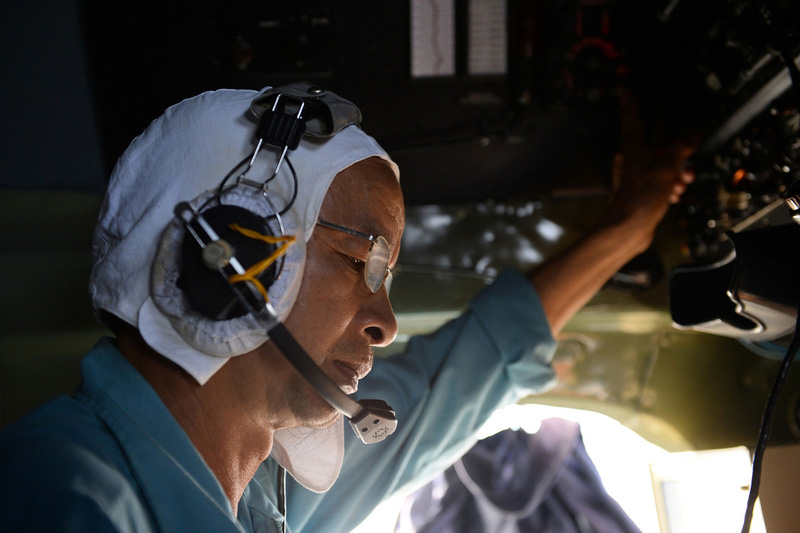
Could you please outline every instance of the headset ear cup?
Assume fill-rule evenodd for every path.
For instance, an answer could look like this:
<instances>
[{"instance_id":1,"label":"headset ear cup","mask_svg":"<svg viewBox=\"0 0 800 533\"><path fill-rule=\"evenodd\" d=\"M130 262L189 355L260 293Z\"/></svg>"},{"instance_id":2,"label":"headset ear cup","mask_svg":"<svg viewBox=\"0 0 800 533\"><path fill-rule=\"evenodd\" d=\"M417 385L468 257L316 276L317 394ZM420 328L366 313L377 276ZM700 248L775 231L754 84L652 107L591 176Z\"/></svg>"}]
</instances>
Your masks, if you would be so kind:
<instances>
[{"instance_id":1,"label":"headset ear cup","mask_svg":"<svg viewBox=\"0 0 800 533\"><path fill-rule=\"evenodd\" d=\"M185 292L192 309L214 320L226 320L243 316L247 311L235 294L226 277L236 273L229 267L225 269L226 276L221 275L219 271L205 265L202 256L202 250L192 235L187 232L183 239L181 247L181 271L177 283L178 287ZM272 235L266 219L242 207L231 205L219 205L205 211L201 214L221 239L230 245L234 255L245 270L273 253L277 246L246 236L230 227L235 224L263 235ZM266 290L274 283L277 271L275 262L257 277ZM241 291L256 309L262 308L265 302L248 290Z\"/></svg>"}]
</instances>

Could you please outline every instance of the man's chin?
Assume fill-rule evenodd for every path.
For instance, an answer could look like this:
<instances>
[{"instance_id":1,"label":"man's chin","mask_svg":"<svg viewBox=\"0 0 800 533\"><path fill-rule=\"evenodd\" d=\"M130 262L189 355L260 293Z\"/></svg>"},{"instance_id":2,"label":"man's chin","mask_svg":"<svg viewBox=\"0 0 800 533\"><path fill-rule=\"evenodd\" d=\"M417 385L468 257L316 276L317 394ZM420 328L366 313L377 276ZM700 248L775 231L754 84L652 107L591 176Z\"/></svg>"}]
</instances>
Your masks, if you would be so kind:
<instances>
[{"instance_id":1,"label":"man's chin","mask_svg":"<svg viewBox=\"0 0 800 533\"><path fill-rule=\"evenodd\" d=\"M329 404L320 396L316 395L316 398L311 399L307 406L310 410L305 413L309 416L306 417L307 427L311 427L317 429L322 429L333 425L342 414Z\"/></svg>"},{"instance_id":2,"label":"man's chin","mask_svg":"<svg viewBox=\"0 0 800 533\"><path fill-rule=\"evenodd\" d=\"M329 416L321 416L317 419L311 422L308 426L314 429L323 429L331 426L338 420L341 415L339 412L331 407L329 407Z\"/></svg>"},{"instance_id":3,"label":"man's chin","mask_svg":"<svg viewBox=\"0 0 800 533\"><path fill-rule=\"evenodd\" d=\"M300 425L311 428L320 429L328 427L335 423L342 414L329 404L307 383L300 382L294 389L297 393L291 397L291 407Z\"/></svg>"}]
</instances>

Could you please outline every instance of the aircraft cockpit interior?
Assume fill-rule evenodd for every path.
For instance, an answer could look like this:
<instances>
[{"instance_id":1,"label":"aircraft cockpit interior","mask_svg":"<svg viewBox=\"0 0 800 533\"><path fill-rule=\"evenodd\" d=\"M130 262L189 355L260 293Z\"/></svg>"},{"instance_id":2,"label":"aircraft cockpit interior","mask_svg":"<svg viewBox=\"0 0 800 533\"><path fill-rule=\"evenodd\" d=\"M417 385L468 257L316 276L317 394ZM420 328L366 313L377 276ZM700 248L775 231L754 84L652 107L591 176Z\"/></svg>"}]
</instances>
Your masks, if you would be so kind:
<instances>
[{"instance_id":1,"label":"aircraft cockpit interior","mask_svg":"<svg viewBox=\"0 0 800 533\"><path fill-rule=\"evenodd\" d=\"M800 515L794 497L800 489L800 374L795 361L800 288L800 4L794 0L470 0L345 1L199 0L152 1L47 0L40 2L4 2L2 18L2 177L0 181L0 426L6 426L55 395L69 393L79 381L79 360L107 330L96 322L86 286L91 266L91 237L110 171L131 140L173 103L217 88L258 89L304 80L357 102L366 129L398 164L407 222L389 293L400 331L394 344L374 350L376 359L403 351L411 336L428 333L462 313L471 299L508 267L529 272L566 248L597 222L614 190L614 157L626 140L625 112L634 114L644 149L657 150L677 140L694 147L688 162L696 177L659 225L652 246L620 269L558 334L553 365L559 380L548 392L523 399L498 427L525 427L528 415L545 429L553 418L577 416L589 454L601 471L601 449L620 457L602 481L642 532L739 531L747 512L750 531L797 532ZM365 525L361 531L412 531L411 503L396 501L388 525ZM616 493L633 478L612 478L639 455L636 495ZM592 447L612 427L631 435L647 453L625 448L623 437ZM471 463L462 462L450 476L463 480ZM594 419L604 428L590 434Z\"/></svg>"}]
</instances>

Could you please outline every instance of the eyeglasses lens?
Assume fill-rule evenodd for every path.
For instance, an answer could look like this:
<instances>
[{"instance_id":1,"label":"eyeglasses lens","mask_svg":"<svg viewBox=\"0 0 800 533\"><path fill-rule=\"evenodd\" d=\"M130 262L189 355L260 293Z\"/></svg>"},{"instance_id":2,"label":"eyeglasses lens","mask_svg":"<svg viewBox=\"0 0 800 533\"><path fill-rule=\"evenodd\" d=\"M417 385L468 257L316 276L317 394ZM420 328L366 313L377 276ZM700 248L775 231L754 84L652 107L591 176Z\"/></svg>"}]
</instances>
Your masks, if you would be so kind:
<instances>
[{"instance_id":1,"label":"eyeglasses lens","mask_svg":"<svg viewBox=\"0 0 800 533\"><path fill-rule=\"evenodd\" d=\"M390 249L387 240L382 236L378 236L374 240L369 252L365 266L364 273L366 284L373 293L377 292L383 283L387 275L390 256Z\"/></svg>"}]
</instances>

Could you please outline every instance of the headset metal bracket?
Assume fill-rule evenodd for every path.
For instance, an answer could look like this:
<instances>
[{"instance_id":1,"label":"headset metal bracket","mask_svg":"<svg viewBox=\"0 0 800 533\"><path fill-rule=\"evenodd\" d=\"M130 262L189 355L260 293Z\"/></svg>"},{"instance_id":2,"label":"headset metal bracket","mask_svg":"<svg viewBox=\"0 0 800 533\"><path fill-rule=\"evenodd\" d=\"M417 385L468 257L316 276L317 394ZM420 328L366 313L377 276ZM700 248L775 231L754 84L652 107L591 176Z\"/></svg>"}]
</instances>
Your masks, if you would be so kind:
<instances>
[{"instance_id":1,"label":"headset metal bracket","mask_svg":"<svg viewBox=\"0 0 800 533\"><path fill-rule=\"evenodd\" d=\"M273 110L279 98L286 97L286 101L281 104L285 113L290 114L303 102L305 109L303 113L305 125L304 135L323 138L331 137L348 125L360 125L362 118L361 112L355 104L329 91L305 81L301 81L278 87L270 88L265 90L254 99L251 104L251 110L256 117L260 119L269 111Z\"/></svg>"}]
</instances>

